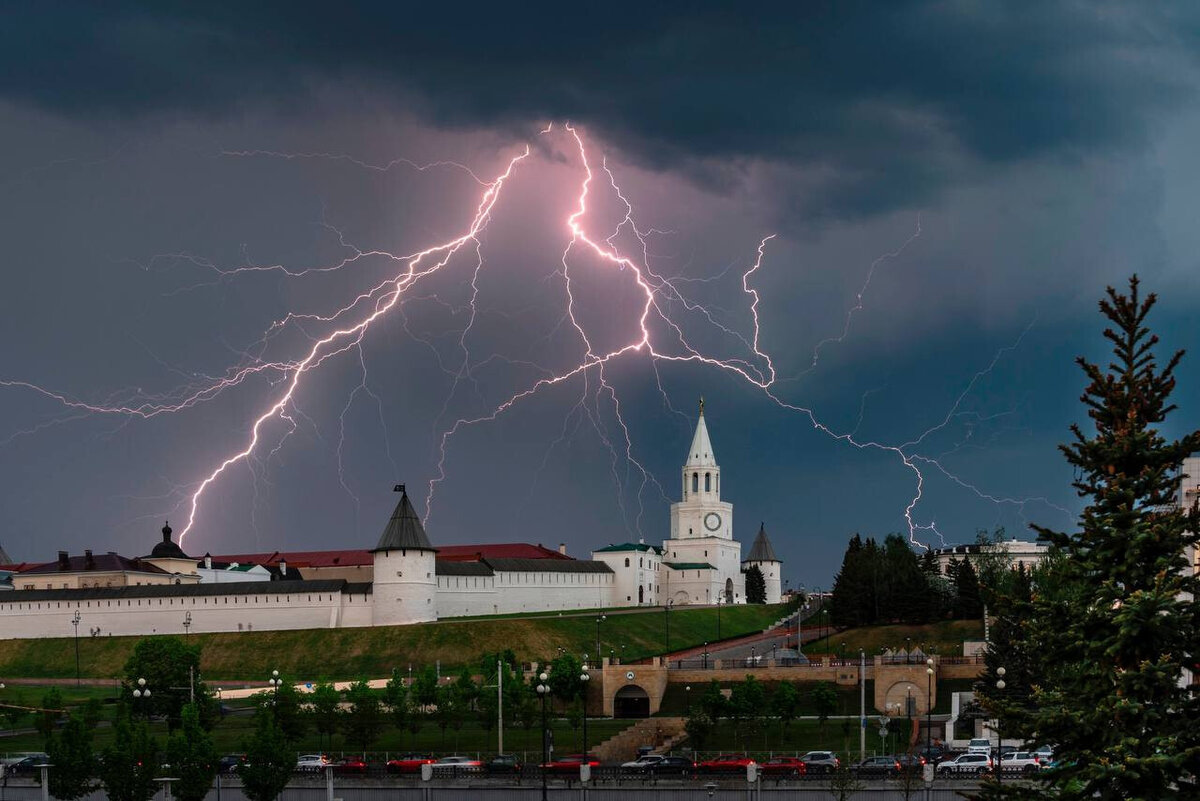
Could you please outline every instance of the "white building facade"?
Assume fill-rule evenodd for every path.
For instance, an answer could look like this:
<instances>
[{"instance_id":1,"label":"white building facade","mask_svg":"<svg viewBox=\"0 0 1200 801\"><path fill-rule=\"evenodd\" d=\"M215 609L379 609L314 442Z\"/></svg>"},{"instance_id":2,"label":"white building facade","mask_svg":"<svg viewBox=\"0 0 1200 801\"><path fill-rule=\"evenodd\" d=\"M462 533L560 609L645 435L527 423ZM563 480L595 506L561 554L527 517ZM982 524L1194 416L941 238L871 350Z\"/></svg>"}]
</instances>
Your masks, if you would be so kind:
<instances>
[{"instance_id":1,"label":"white building facade","mask_svg":"<svg viewBox=\"0 0 1200 801\"><path fill-rule=\"evenodd\" d=\"M280 559L276 568L222 565L188 556L171 539L169 526L163 527L163 539L143 561L161 584L61 586L67 576L88 574L64 554L52 566L58 583L9 591L0 596L0 639L65 637L74 633L74 617L93 636L110 636L404 625L457 617L600 608L746 602L741 544L733 538L733 505L721 500L720 469L713 452L702 410L682 474L682 500L671 505L671 533L660 548L639 542L598 549L591 560L570 559L558 552L539 558L451 554L441 561L402 485L395 487L401 496L371 556L371 581L352 581L342 578L291 580L301 575ZM768 602L780 601L779 563L762 529L744 566L757 565L765 574Z\"/></svg>"}]
</instances>

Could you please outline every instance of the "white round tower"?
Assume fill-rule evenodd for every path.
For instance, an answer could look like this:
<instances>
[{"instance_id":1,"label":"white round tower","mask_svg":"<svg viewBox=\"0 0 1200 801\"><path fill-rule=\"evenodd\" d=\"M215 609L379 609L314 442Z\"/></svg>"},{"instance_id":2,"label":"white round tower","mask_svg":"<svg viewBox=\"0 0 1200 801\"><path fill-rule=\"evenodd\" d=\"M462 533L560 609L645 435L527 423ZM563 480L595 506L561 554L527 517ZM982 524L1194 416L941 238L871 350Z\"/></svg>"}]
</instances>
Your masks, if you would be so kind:
<instances>
[{"instance_id":1,"label":"white round tower","mask_svg":"<svg viewBox=\"0 0 1200 801\"><path fill-rule=\"evenodd\" d=\"M373 553L372 626L398 625L436 620L437 616L435 550L432 546L407 496L405 485L395 486L401 497Z\"/></svg>"},{"instance_id":2,"label":"white round tower","mask_svg":"<svg viewBox=\"0 0 1200 801\"><path fill-rule=\"evenodd\" d=\"M782 599L782 589L781 584L782 564L778 559L766 534L764 524L760 523L760 530L746 558L743 562L743 568L758 567L763 576L765 585L765 603L770 604L780 603Z\"/></svg>"}]
</instances>

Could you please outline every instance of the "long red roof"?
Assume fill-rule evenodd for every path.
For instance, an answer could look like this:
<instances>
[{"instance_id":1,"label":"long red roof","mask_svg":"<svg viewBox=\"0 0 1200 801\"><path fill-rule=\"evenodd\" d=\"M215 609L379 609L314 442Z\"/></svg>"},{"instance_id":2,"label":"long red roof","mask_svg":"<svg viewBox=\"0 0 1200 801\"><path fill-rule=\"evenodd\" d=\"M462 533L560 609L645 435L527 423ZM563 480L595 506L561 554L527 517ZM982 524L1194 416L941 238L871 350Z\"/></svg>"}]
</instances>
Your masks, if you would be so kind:
<instances>
[{"instance_id":1,"label":"long red roof","mask_svg":"<svg viewBox=\"0 0 1200 801\"><path fill-rule=\"evenodd\" d=\"M373 565L373 556L368 549L348 549L323 551L278 551L274 552L212 555L213 561L273 565L284 559L290 566L322 568ZM440 561L467 562L490 558L514 558L567 560L572 559L556 550L529 543L495 543L491 544L435 545L437 553L436 558Z\"/></svg>"}]
</instances>

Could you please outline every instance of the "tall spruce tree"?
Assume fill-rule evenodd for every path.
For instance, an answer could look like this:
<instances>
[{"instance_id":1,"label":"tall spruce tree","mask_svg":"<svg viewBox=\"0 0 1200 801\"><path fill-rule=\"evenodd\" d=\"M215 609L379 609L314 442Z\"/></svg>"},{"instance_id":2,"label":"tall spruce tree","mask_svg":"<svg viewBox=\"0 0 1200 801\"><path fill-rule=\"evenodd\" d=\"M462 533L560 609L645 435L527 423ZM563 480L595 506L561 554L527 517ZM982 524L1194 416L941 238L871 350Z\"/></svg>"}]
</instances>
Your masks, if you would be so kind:
<instances>
[{"instance_id":1,"label":"tall spruce tree","mask_svg":"<svg viewBox=\"0 0 1200 801\"><path fill-rule=\"evenodd\" d=\"M1113 359L1106 370L1082 358L1077 359L1089 382L1081 398L1096 429L1092 434L1072 425L1073 442L1060 447L1078 476L1073 485L1088 502L1073 534L1035 527L1057 552L1036 578L1028 626L1019 633L1020 645L1032 659L1032 699L1021 699L1012 690L995 690L996 666L989 664L981 689L986 706L998 716L1005 736L1054 745L1060 767L1040 773L1037 787L985 787L987 796L1127 799L1196 799L1200 793L1200 697L1180 681L1184 667L1196 665L1200 636L1200 613L1195 600L1200 581L1185 560L1185 549L1196 546L1200 511L1176 506L1177 474L1184 457L1200 448L1200 431L1169 442L1158 429L1175 408L1169 401L1182 351L1175 353L1161 370L1153 350L1159 339L1144 325L1156 296L1140 297L1137 277L1132 278L1127 296L1110 287L1099 308L1113 326L1103 333L1113 346Z\"/></svg>"},{"instance_id":2,"label":"tall spruce tree","mask_svg":"<svg viewBox=\"0 0 1200 801\"><path fill-rule=\"evenodd\" d=\"M766 604L766 590L765 579L760 568L756 564L745 570L745 581L746 597L747 603L756 604Z\"/></svg>"}]
</instances>

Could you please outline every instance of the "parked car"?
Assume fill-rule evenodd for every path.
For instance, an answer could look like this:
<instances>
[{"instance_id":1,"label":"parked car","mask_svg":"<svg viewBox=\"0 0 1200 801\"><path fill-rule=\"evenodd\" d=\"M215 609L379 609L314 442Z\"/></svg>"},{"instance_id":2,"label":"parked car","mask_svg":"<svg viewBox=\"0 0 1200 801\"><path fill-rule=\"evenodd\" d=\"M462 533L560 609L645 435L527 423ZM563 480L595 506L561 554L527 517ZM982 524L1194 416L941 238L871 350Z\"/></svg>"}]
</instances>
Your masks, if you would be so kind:
<instances>
[{"instance_id":1,"label":"parked car","mask_svg":"<svg viewBox=\"0 0 1200 801\"><path fill-rule=\"evenodd\" d=\"M338 775L366 775L369 770L369 766L367 762L361 758L351 756L342 758L333 764L333 772Z\"/></svg>"},{"instance_id":2,"label":"parked car","mask_svg":"<svg viewBox=\"0 0 1200 801\"><path fill-rule=\"evenodd\" d=\"M799 758L805 763L808 775L832 773L840 767L840 759L831 751L811 751L804 754Z\"/></svg>"},{"instance_id":3,"label":"parked car","mask_svg":"<svg viewBox=\"0 0 1200 801\"><path fill-rule=\"evenodd\" d=\"M298 757L295 769L298 771L311 772L322 771L329 764L329 760L325 755L317 754L308 754Z\"/></svg>"},{"instance_id":4,"label":"parked car","mask_svg":"<svg viewBox=\"0 0 1200 801\"><path fill-rule=\"evenodd\" d=\"M914 753L926 762L935 764L941 761L946 755L946 749L941 745L931 745L927 746L923 746Z\"/></svg>"},{"instance_id":5,"label":"parked car","mask_svg":"<svg viewBox=\"0 0 1200 801\"><path fill-rule=\"evenodd\" d=\"M858 776L873 777L891 776L899 772L899 764L894 756L888 755L881 755L866 758L853 766L854 771Z\"/></svg>"},{"instance_id":6,"label":"parked car","mask_svg":"<svg viewBox=\"0 0 1200 801\"><path fill-rule=\"evenodd\" d=\"M971 754L975 753L992 754L992 746L990 740L986 738L977 738L969 740L967 748L967 753Z\"/></svg>"},{"instance_id":7,"label":"parked car","mask_svg":"<svg viewBox=\"0 0 1200 801\"><path fill-rule=\"evenodd\" d=\"M601 764L593 755L574 754L565 756L546 763L542 766L545 771L549 773L572 775L578 775L581 765L586 761L593 769Z\"/></svg>"},{"instance_id":8,"label":"parked car","mask_svg":"<svg viewBox=\"0 0 1200 801\"><path fill-rule=\"evenodd\" d=\"M695 772L695 763L690 759L679 756L666 756L651 766L647 772L653 776L667 775L690 776Z\"/></svg>"},{"instance_id":9,"label":"parked car","mask_svg":"<svg viewBox=\"0 0 1200 801\"><path fill-rule=\"evenodd\" d=\"M393 774L411 774L420 773L422 764L432 764L436 761L430 756L425 754L410 753L388 761L386 765L387 772Z\"/></svg>"},{"instance_id":10,"label":"parked car","mask_svg":"<svg viewBox=\"0 0 1200 801\"><path fill-rule=\"evenodd\" d=\"M696 763L696 771L702 773L720 773L745 772L746 767L755 761L744 754L722 754L710 759Z\"/></svg>"},{"instance_id":11,"label":"parked car","mask_svg":"<svg viewBox=\"0 0 1200 801\"><path fill-rule=\"evenodd\" d=\"M952 760L944 761L938 764L936 768L937 773L941 775L956 774L982 774L992 769L992 759L989 753L965 753Z\"/></svg>"},{"instance_id":12,"label":"parked car","mask_svg":"<svg viewBox=\"0 0 1200 801\"><path fill-rule=\"evenodd\" d=\"M1025 751L1016 751L1009 754L1005 754L1002 759L996 761L1003 773L1016 772L1028 775L1040 770L1042 766L1035 752Z\"/></svg>"},{"instance_id":13,"label":"parked car","mask_svg":"<svg viewBox=\"0 0 1200 801\"><path fill-rule=\"evenodd\" d=\"M646 772L651 767L664 759L664 755L648 755L639 756L638 759L622 763L621 767L624 771L636 773Z\"/></svg>"},{"instance_id":14,"label":"parked car","mask_svg":"<svg viewBox=\"0 0 1200 801\"><path fill-rule=\"evenodd\" d=\"M521 765L514 755L499 754L494 757L484 764L484 771L490 775L506 775L519 774L521 770Z\"/></svg>"},{"instance_id":15,"label":"parked car","mask_svg":"<svg viewBox=\"0 0 1200 801\"><path fill-rule=\"evenodd\" d=\"M38 774L40 765L48 762L48 755L44 754L32 754L22 758L5 769L5 775L34 775Z\"/></svg>"},{"instance_id":16,"label":"parked car","mask_svg":"<svg viewBox=\"0 0 1200 801\"><path fill-rule=\"evenodd\" d=\"M927 761L924 757L917 754L901 754L896 756L896 769L897 773L921 773Z\"/></svg>"},{"instance_id":17,"label":"parked car","mask_svg":"<svg viewBox=\"0 0 1200 801\"><path fill-rule=\"evenodd\" d=\"M470 773L479 773L482 769L482 763L478 760L467 756L453 755L443 757L432 763L432 769L435 775L458 775Z\"/></svg>"},{"instance_id":18,"label":"parked car","mask_svg":"<svg viewBox=\"0 0 1200 801\"><path fill-rule=\"evenodd\" d=\"M29 757L39 757L48 761L48 755L43 752L31 752L25 751L23 752L14 752L0 759L0 767L10 767Z\"/></svg>"},{"instance_id":19,"label":"parked car","mask_svg":"<svg viewBox=\"0 0 1200 801\"><path fill-rule=\"evenodd\" d=\"M1044 766L1054 761L1053 749L1047 745L1043 745L1034 750L1034 751L1040 763Z\"/></svg>"},{"instance_id":20,"label":"parked car","mask_svg":"<svg viewBox=\"0 0 1200 801\"><path fill-rule=\"evenodd\" d=\"M235 773L239 765L244 764L246 758L244 754L232 754L223 756L219 759L218 766L218 772L224 774L230 774Z\"/></svg>"},{"instance_id":21,"label":"parked car","mask_svg":"<svg viewBox=\"0 0 1200 801\"><path fill-rule=\"evenodd\" d=\"M761 763L759 767L764 776L775 777L787 776L792 777L800 777L806 775L807 767L804 761L798 757L782 756L772 758Z\"/></svg>"}]
</instances>

